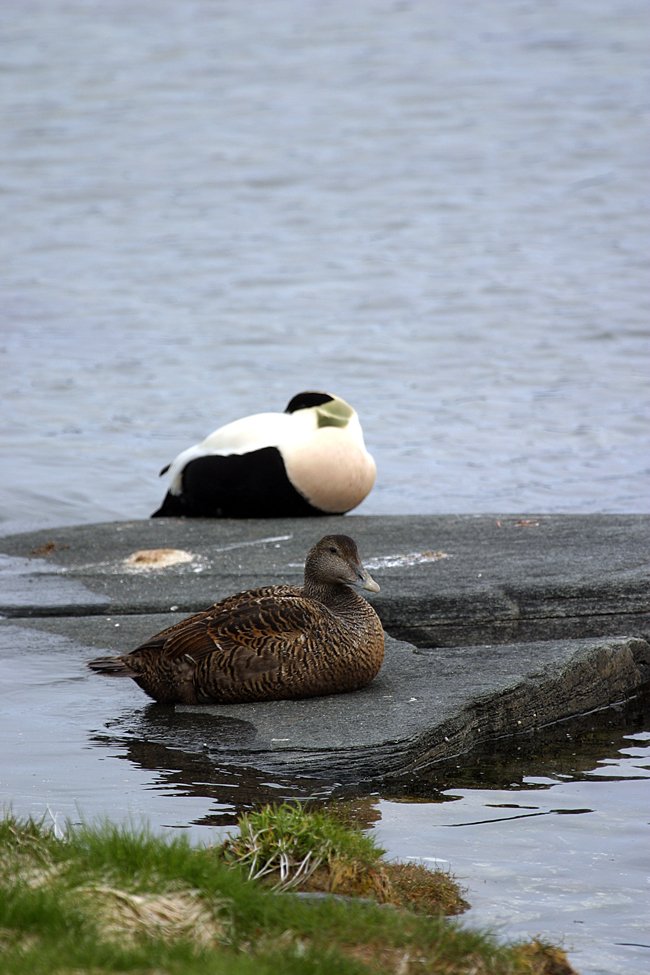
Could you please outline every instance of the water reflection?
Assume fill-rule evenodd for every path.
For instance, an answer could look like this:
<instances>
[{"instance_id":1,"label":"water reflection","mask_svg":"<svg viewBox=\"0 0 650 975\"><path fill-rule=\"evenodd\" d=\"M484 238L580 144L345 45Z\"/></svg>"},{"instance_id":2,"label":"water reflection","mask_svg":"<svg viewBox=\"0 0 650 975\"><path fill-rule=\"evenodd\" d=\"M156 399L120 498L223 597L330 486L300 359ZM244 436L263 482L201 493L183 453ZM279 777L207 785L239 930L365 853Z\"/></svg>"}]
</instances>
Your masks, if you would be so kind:
<instances>
[{"instance_id":1,"label":"water reflection","mask_svg":"<svg viewBox=\"0 0 650 975\"><path fill-rule=\"evenodd\" d=\"M332 793L331 785L306 778L272 775L237 763L236 758L228 762L228 752L237 753L255 738L255 728L246 721L227 717L217 718L211 715L179 713L154 704L141 711L135 711L108 723L106 732L95 732L88 737L92 745L110 749L113 757L127 761L135 767L156 774L148 789L177 796L210 799L214 803L207 813L191 821L195 826L221 826L234 824L239 814L256 805L287 800L309 801L322 800ZM220 760L215 760L204 741L208 731L210 740L218 738L224 753Z\"/></svg>"},{"instance_id":2,"label":"water reflection","mask_svg":"<svg viewBox=\"0 0 650 975\"><path fill-rule=\"evenodd\" d=\"M410 805L467 801L468 791L477 790L489 798L481 800L481 809L510 810L506 816L487 816L448 825L476 825L508 819L547 815L582 815L592 811L586 806L548 807L507 800L501 793L550 790L562 782L648 778L648 748L631 746L631 736L638 732L642 743L650 695L641 696L626 704L599 711L530 734L501 739L454 760L438 763L419 773L386 781L372 780L346 785L335 779L264 771L255 768L254 753L241 757L256 736L253 725L240 719L177 711L154 704L125 714L107 723L104 731L90 734L91 745L112 751L112 756L156 775L148 789L177 796L209 799L212 803L208 812L193 820L191 825L220 826L234 824L241 812L264 803L292 800L313 804L351 803L349 817L363 828L370 828L381 817L376 805L379 800ZM220 753L216 756L205 741L220 741Z\"/></svg>"},{"instance_id":3,"label":"water reflection","mask_svg":"<svg viewBox=\"0 0 650 975\"><path fill-rule=\"evenodd\" d=\"M632 700L522 735L501 738L476 748L468 754L432 765L418 772L417 777L395 779L382 793L394 801L412 802L450 799L454 790L475 788L507 790L551 788L560 781L586 781L595 777L615 781L633 776L635 771L621 758L629 749L629 736L646 731L650 709L650 688ZM638 765L639 777L644 777L645 765Z\"/></svg>"}]
</instances>

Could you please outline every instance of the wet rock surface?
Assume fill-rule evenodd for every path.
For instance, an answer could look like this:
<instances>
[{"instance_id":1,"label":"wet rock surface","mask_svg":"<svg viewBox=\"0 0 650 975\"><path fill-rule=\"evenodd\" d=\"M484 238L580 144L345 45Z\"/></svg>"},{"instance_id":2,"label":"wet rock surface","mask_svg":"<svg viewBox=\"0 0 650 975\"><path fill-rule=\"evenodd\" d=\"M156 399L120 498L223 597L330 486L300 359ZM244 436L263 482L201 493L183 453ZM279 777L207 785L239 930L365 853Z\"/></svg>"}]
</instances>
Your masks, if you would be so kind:
<instances>
[{"instance_id":1,"label":"wet rock surface","mask_svg":"<svg viewBox=\"0 0 650 975\"><path fill-rule=\"evenodd\" d=\"M164 626L237 590L275 582L300 582L306 549L320 536L331 531L351 534L382 590L373 600L388 633L386 662L377 680L360 692L304 700L221 706L163 708L142 697L142 708L111 724L112 737L143 740L243 766L349 781L400 775L495 739L524 732L628 698L650 681L650 594L647 586L650 516L537 516L363 517L270 521L182 521L173 519L81 526L1 538L1 654L28 656L32 640L51 641L53 652L78 661L80 680L103 680L85 670L85 661L100 652L121 653Z\"/></svg>"}]
</instances>

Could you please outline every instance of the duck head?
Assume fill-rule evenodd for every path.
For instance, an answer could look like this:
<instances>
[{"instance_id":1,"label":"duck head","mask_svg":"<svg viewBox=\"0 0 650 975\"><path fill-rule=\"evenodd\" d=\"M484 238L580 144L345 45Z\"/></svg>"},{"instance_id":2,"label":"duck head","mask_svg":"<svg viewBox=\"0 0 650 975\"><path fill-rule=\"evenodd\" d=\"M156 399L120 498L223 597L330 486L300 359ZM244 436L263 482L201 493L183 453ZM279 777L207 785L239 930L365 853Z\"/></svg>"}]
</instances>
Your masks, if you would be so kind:
<instances>
[{"instance_id":1,"label":"duck head","mask_svg":"<svg viewBox=\"0 0 650 975\"><path fill-rule=\"evenodd\" d=\"M362 564L356 544L350 536L337 534L324 536L312 547L307 556L305 566L305 581L318 584L351 586L372 592L379 592L380 588Z\"/></svg>"},{"instance_id":2,"label":"duck head","mask_svg":"<svg viewBox=\"0 0 650 975\"><path fill-rule=\"evenodd\" d=\"M285 413L294 413L299 410L308 409L314 410L317 421L317 427L321 428L326 426L345 427L355 415L354 409L344 400L339 397L323 392L304 391L293 397L285 409Z\"/></svg>"}]
</instances>

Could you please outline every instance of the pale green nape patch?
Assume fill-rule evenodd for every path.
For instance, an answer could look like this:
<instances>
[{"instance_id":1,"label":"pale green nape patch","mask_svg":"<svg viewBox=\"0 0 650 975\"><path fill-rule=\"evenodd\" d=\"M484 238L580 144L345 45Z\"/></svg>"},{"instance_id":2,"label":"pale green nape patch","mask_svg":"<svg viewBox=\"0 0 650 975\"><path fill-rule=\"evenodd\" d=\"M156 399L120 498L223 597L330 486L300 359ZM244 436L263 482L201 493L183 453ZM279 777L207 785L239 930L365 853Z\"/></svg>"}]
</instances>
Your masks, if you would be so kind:
<instances>
[{"instance_id":1,"label":"pale green nape patch","mask_svg":"<svg viewBox=\"0 0 650 975\"><path fill-rule=\"evenodd\" d=\"M319 428L329 426L344 428L351 418L354 414L354 410L344 401L335 397L334 399L316 408L317 419Z\"/></svg>"}]
</instances>

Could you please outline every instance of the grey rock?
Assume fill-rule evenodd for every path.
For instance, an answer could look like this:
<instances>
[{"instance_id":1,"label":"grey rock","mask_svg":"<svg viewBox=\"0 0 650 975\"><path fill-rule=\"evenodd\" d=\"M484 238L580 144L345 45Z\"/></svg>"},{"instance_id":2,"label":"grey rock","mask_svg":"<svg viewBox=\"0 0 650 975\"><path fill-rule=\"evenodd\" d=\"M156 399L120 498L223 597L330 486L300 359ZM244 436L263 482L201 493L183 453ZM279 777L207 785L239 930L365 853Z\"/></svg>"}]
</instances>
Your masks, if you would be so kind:
<instances>
[{"instance_id":1,"label":"grey rock","mask_svg":"<svg viewBox=\"0 0 650 975\"><path fill-rule=\"evenodd\" d=\"M29 654L30 633L38 630L41 643L49 634L56 652L75 653L82 680L102 680L85 671L85 661L100 652L124 652L166 625L234 591L271 582L300 580L305 552L315 539L332 530L353 535L382 592L372 599L390 635L387 641L386 663L372 685L354 694L242 705L163 708L143 700L141 709L111 723L112 736L150 742L240 766L347 782L404 775L503 736L527 732L627 698L650 681L650 596L647 583L650 516L406 517L382 518L350 517L275 521L151 521L74 527L2 538L2 639L8 652ZM132 558L135 552L167 548L187 554L165 566Z\"/></svg>"},{"instance_id":2,"label":"grey rock","mask_svg":"<svg viewBox=\"0 0 650 975\"><path fill-rule=\"evenodd\" d=\"M0 612L8 616L45 615L85 615L91 612L133 613L194 612L234 591L278 581L299 582L306 550L326 532L347 532L356 538L363 558L383 588L373 601L389 633L420 646L505 642L624 633L650 633L649 569L650 515L429 516L353 517L267 520L191 520L169 519L81 526L0 538L0 545L14 585L0 594ZM136 551L169 547L187 553L188 561L155 571L125 563ZM49 548L48 555L28 558Z\"/></svg>"}]
</instances>

